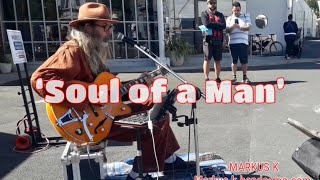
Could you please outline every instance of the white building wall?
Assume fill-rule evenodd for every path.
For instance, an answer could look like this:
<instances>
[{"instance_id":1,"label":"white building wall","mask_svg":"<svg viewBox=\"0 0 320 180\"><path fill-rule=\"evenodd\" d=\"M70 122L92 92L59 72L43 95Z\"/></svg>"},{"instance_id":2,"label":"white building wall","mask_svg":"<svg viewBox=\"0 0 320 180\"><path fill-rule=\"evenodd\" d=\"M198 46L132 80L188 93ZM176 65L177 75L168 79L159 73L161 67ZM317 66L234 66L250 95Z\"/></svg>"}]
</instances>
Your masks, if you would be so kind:
<instances>
[{"instance_id":1,"label":"white building wall","mask_svg":"<svg viewBox=\"0 0 320 180\"><path fill-rule=\"evenodd\" d=\"M316 37L316 16L305 2L304 0L238 0L240 3L242 8L242 12L247 14L251 18L252 24L252 28L250 32L251 35L258 34L266 35L271 34L276 34L276 39L285 45L283 27L283 23L287 21L287 16L291 13L292 1L293 3L293 18L297 23L299 27L304 27L305 32L304 35L309 36ZM169 9L168 20L169 18L170 27L174 27L174 21L173 17L175 12L176 21L175 22L176 27L180 27L180 18L194 18L194 0L166 0L166 5ZM218 0L218 11L222 12L225 16L229 16L231 14L232 2L236 0ZM259 29L255 24L255 18L261 14L265 15L268 19L268 25L263 29ZM198 7L199 17L203 11L207 9L207 5L206 1L198 1Z\"/></svg>"},{"instance_id":2,"label":"white building wall","mask_svg":"<svg viewBox=\"0 0 320 180\"><path fill-rule=\"evenodd\" d=\"M288 9L288 5L286 0L267 0L269 1L263 0L247 0L247 13L250 14L251 21L252 23L252 27L249 33L250 34L254 35L255 34L261 34L265 36L269 34L276 34L276 40L282 42L280 43L285 44L284 38L283 25L284 22L287 21ZM266 16L268 21L266 22L268 23L266 27L262 29L258 28L255 24L255 18L259 15L264 15Z\"/></svg>"},{"instance_id":3,"label":"white building wall","mask_svg":"<svg viewBox=\"0 0 320 180\"><path fill-rule=\"evenodd\" d=\"M194 18L194 0L166 0L166 4L169 10L170 22L171 27L173 27L174 23L174 12L176 16L176 27L180 26L180 22L179 18ZM218 8L218 10L226 16L232 15L231 14L232 4L233 0L218 0L217 4ZM206 1L198 1L198 16L201 17L201 12L205 11L207 9L207 5ZM243 12L246 12L246 1L244 0L239 0Z\"/></svg>"},{"instance_id":4,"label":"white building wall","mask_svg":"<svg viewBox=\"0 0 320 180\"><path fill-rule=\"evenodd\" d=\"M289 2L290 8L293 1L293 17L296 22L297 22L299 28L300 27L304 27L303 29L305 30L304 35L305 36L309 36L316 37L316 21L317 17L313 12L312 10L307 4L304 0L293 0L291 3L291 0L289 0ZM288 13L288 14L291 13L291 8L290 9Z\"/></svg>"}]
</instances>

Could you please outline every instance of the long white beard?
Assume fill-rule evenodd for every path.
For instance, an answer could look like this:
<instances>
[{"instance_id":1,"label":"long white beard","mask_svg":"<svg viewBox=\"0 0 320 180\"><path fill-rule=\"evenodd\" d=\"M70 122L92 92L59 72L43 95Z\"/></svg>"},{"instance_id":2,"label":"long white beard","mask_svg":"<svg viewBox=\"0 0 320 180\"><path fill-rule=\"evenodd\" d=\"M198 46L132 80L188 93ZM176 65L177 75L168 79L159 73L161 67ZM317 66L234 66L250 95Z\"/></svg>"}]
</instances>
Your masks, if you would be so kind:
<instances>
[{"instance_id":1,"label":"long white beard","mask_svg":"<svg viewBox=\"0 0 320 180\"><path fill-rule=\"evenodd\" d=\"M101 42L101 38L100 40L99 37L93 37L93 36L76 29L72 29L71 32L70 36L74 39L78 41L79 45L84 51L86 54L86 59L89 66L94 75L98 75L98 74L108 68L102 63L107 59L108 55L108 51L106 51L106 44L105 42Z\"/></svg>"}]
</instances>

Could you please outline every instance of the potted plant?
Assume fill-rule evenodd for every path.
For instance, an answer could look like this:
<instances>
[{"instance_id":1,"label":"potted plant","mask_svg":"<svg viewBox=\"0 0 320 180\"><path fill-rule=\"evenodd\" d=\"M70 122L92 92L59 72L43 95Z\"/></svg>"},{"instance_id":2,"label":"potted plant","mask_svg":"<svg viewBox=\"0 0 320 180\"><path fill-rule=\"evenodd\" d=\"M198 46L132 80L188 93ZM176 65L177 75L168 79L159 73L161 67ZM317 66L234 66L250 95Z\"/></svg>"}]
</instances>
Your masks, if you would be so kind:
<instances>
[{"instance_id":1,"label":"potted plant","mask_svg":"<svg viewBox=\"0 0 320 180\"><path fill-rule=\"evenodd\" d=\"M1 73L10 73L12 69L12 58L11 56L9 57L5 55L1 55L0 58L0 69Z\"/></svg>"},{"instance_id":2,"label":"potted plant","mask_svg":"<svg viewBox=\"0 0 320 180\"><path fill-rule=\"evenodd\" d=\"M172 38L166 43L166 52L170 59L170 64L173 66L181 66L183 65L185 60L185 56L188 55L193 54L195 51L191 44L188 43L184 41L179 37L176 37L176 36Z\"/></svg>"}]
</instances>

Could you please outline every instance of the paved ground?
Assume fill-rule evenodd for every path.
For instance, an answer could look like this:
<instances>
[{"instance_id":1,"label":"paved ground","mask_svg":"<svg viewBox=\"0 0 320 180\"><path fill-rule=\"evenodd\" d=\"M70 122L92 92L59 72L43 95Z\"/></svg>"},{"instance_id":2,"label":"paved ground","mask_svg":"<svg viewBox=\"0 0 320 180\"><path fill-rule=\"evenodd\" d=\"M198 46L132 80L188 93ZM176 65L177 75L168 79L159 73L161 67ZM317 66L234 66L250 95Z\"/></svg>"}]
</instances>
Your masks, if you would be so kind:
<instances>
[{"instance_id":1,"label":"paved ground","mask_svg":"<svg viewBox=\"0 0 320 180\"><path fill-rule=\"evenodd\" d=\"M287 124L286 121L288 117L295 119L316 130L320 129L318 121L320 109L320 99L318 94L320 87L318 78L320 74L320 63L316 57L306 59L286 61L281 58L269 57L251 59L249 76L254 85L259 84L274 83L278 77L284 77L286 81L285 89L276 91L276 104L238 104L234 103L226 104L206 104L203 99L198 102L197 116L199 120L199 128L200 152L212 151L220 154L228 162L279 162L279 172L274 171L255 173L261 175L272 177L284 177L288 178L299 177L308 177L290 158L295 149L308 139L307 137ZM15 78L9 79L10 75L5 76L1 75L0 78L2 86L0 86L1 97L0 106L0 113L2 117L0 121L0 161L1 165L0 172L0 179L12 180L21 179L63 179L60 157L64 147L51 147L46 151L34 154L21 154L11 151L14 145L16 124L25 114L22 98L16 94L21 88L11 81ZM107 154L109 161L117 161L133 157L135 153L135 144L128 144L121 146L110 145ZM201 60L196 63L192 61L187 63L199 64L198 69L179 71L181 76L191 83L203 89L204 84L203 75L201 71ZM47 136L58 136L48 121L43 103L39 102L40 98L36 95L37 106L42 132ZM188 127L181 128L172 122L172 127L182 148L177 153L186 153L188 148ZM190 115L190 105L181 105L177 103L178 114ZM230 79L231 75L228 67L230 63L226 59L221 77L225 79ZM172 76L168 76L170 90L181 83ZM135 73L122 73L118 76L124 80L139 76ZM238 174L245 174L248 172L234 172Z\"/></svg>"}]
</instances>

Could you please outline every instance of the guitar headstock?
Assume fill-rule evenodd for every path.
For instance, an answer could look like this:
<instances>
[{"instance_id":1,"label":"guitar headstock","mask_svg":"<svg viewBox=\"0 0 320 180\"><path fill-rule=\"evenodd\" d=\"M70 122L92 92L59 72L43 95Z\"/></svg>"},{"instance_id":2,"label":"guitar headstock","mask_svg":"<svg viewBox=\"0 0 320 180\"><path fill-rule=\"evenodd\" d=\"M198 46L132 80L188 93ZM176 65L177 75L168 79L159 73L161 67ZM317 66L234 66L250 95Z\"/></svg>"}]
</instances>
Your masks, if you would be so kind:
<instances>
[{"instance_id":1,"label":"guitar headstock","mask_svg":"<svg viewBox=\"0 0 320 180\"><path fill-rule=\"evenodd\" d=\"M147 79L152 78L152 79L160 75L162 76L166 76L166 75L168 72L165 68L158 66L158 68L148 73L144 73L136 80L139 81L141 84L141 82L146 83L147 81Z\"/></svg>"},{"instance_id":2,"label":"guitar headstock","mask_svg":"<svg viewBox=\"0 0 320 180\"><path fill-rule=\"evenodd\" d=\"M158 66L156 70L150 72L149 74L150 76L148 77L155 77L160 75L165 76L166 76L166 75L168 72L169 71L164 68L160 66Z\"/></svg>"}]
</instances>

